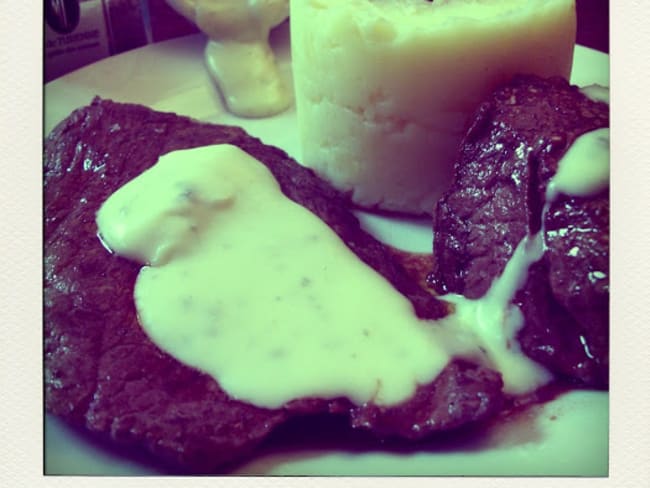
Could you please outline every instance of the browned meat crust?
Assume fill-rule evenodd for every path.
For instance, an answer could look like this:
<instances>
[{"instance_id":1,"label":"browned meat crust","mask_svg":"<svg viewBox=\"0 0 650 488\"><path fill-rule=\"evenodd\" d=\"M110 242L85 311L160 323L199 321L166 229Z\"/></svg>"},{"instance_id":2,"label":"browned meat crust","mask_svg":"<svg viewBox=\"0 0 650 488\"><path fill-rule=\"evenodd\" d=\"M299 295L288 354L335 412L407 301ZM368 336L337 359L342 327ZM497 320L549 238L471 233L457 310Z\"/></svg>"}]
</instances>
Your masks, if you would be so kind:
<instances>
[{"instance_id":1,"label":"browned meat crust","mask_svg":"<svg viewBox=\"0 0 650 488\"><path fill-rule=\"evenodd\" d=\"M458 293L475 298L484 295L495 277L500 275L520 240L526 235L537 232L542 227L542 212L547 184L557 170L559 160L577 137L589 131L610 125L608 104L592 101L562 79L543 80L535 77L522 76L497 91L478 109L461 148L454 185L438 204L434 218L434 282L438 291ZM604 191L592 197L584 198L561 196L551 206L544 218L544 241L547 248L542 259L532 266L527 282L515 299L525 315L525 325L518 337L526 353L560 375L589 386L604 387L608 386L609 282L609 193Z\"/></svg>"},{"instance_id":2,"label":"browned meat crust","mask_svg":"<svg viewBox=\"0 0 650 488\"><path fill-rule=\"evenodd\" d=\"M86 430L117 443L152 454L163 465L195 473L215 472L227 464L243 458L276 427L293 417L329 412L349 417L352 426L370 430L381 436L396 436L417 439L434 433L478 422L495 414L502 406L501 376L492 371L459 361L451 364L433 384L420 386L417 395L404 405L386 409L371 405L355 407L346 400L302 399L275 410L262 409L230 398L212 378L179 363L150 342L137 323L131 291L139 266L107 253L96 237L95 214L100 204L117 188L156 162L159 155L177 149L217 143L237 144L269 167L289 197L307 207L327 222L359 257L382 274L411 301L420 318L437 318L446 314L446 307L412 278L388 248L360 229L344 198L280 150L261 143L238 128L201 123L181 116L156 112L144 107L95 99L90 106L77 110L46 138L44 156L45 243L44 310L45 398L47 410ZM251 286L255 286L255 276L250 276Z\"/></svg>"}]
</instances>

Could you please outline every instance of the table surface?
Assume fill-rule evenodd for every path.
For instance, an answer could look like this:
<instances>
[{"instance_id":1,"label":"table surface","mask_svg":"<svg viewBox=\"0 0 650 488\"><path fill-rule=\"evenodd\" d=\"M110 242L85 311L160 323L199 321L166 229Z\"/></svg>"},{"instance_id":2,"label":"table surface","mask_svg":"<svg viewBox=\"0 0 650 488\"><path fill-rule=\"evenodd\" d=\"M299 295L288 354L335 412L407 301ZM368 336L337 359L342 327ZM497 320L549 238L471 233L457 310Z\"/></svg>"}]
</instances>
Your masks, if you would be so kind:
<instances>
[{"instance_id":1,"label":"table surface","mask_svg":"<svg viewBox=\"0 0 650 488\"><path fill-rule=\"evenodd\" d=\"M609 0L576 0L577 22L577 43L581 45L607 53L609 52Z\"/></svg>"}]
</instances>

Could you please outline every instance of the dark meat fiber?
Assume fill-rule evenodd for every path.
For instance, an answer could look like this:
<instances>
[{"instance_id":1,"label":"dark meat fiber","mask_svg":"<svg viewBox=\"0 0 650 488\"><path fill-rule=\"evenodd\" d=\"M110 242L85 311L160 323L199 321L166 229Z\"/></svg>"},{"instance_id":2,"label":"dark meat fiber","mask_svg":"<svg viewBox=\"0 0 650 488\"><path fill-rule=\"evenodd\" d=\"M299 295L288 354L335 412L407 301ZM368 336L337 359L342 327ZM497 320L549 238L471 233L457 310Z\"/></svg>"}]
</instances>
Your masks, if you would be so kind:
<instances>
[{"instance_id":1,"label":"dark meat fiber","mask_svg":"<svg viewBox=\"0 0 650 488\"><path fill-rule=\"evenodd\" d=\"M499 276L520 240L542 229L542 212L547 184L556 172L559 160L577 137L589 131L609 126L609 108L607 104L591 100L561 79L546 80L522 76L495 92L491 98L480 106L462 145L453 186L438 204L434 216L434 263L433 281L439 292L453 292L476 298L485 294L495 277ZM527 281L515 298L525 317L525 324L518 336L525 353L558 374L580 384L603 388L608 386L609 282L609 194L607 189L597 195L579 198L562 195L552 204L543 222L546 249L542 259L532 266Z\"/></svg>"},{"instance_id":2,"label":"dark meat fiber","mask_svg":"<svg viewBox=\"0 0 650 488\"><path fill-rule=\"evenodd\" d=\"M202 473L217 472L228 464L242 459L272 431L293 417L329 413L349 417L351 426L369 430L381 436L415 439L475 423L492 416L502 408L501 375L484 368L460 361L452 362L432 384L420 386L415 396L405 404L387 409L372 405L355 406L346 400L300 399L272 411L231 399L212 378L180 363L151 343L137 322L131 291L140 266L107 253L96 236L95 211L112 192L156 162L161 154L178 149L218 143L236 144L269 167L287 196L313 211L330 225L359 257L383 275L413 303L415 311L421 318L439 318L446 313L445 306L409 276L399 260L383 245L361 230L343 197L280 150L261 143L238 128L208 124L138 106L95 99L90 106L77 110L57 127L45 141L44 164L45 233L44 262L45 403L48 411L83 429L116 443L153 455L162 465L186 472ZM255 278L251 275L250 286L255 287Z\"/></svg>"}]
</instances>

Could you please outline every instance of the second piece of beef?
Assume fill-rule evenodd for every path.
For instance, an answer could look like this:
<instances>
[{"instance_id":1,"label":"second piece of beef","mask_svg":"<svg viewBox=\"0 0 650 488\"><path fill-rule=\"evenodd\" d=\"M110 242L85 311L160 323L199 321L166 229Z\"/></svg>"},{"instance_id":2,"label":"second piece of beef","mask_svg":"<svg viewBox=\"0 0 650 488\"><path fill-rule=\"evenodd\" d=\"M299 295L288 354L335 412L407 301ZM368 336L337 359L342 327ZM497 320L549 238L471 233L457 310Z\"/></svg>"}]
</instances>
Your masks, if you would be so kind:
<instances>
[{"instance_id":1,"label":"second piece of beef","mask_svg":"<svg viewBox=\"0 0 650 488\"><path fill-rule=\"evenodd\" d=\"M543 228L545 251L543 257L530 268L526 283L514 299L524 314L525 324L518 336L524 352L564 378L589 386L604 387L608 386L609 282L609 194L607 190L588 197L572 197L561 194L543 214L547 184L557 170L558 163L576 138L585 133L609 125L609 108L607 104L589 99L577 88L558 78L546 80L530 76L521 76L496 91L477 111L463 142L455 169L456 173L453 186L439 202L434 213L434 246L435 262L432 276L434 285L440 293L458 293L474 299L482 296L501 273L521 239Z\"/></svg>"}]
</instances>

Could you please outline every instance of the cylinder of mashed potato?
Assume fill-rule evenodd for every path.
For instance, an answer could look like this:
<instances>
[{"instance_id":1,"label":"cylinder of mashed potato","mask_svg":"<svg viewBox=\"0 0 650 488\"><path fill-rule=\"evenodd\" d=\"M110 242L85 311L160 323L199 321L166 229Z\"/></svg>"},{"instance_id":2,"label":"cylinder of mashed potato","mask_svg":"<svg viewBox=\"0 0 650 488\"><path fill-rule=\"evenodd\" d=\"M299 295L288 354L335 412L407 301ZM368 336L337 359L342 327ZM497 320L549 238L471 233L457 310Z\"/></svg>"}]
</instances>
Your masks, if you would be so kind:
<instances>
[{"instance_id":1,"label":"cylinder of mashed potato","mask_svg":"<svg viewBox=\"0 0 650 488\"><path fill-rule=\"evenodd\" d=\"M496 86L518 73L570 77L576 28L574 0L445 0L432 2L425 0L299 0L291 2L292 57L296 104L303 162L339 188L350 193L353 201L360 206L417 214L430 213L440 195L451 182L454 158L469 115Z\"/></svg>"}]
</instances>

